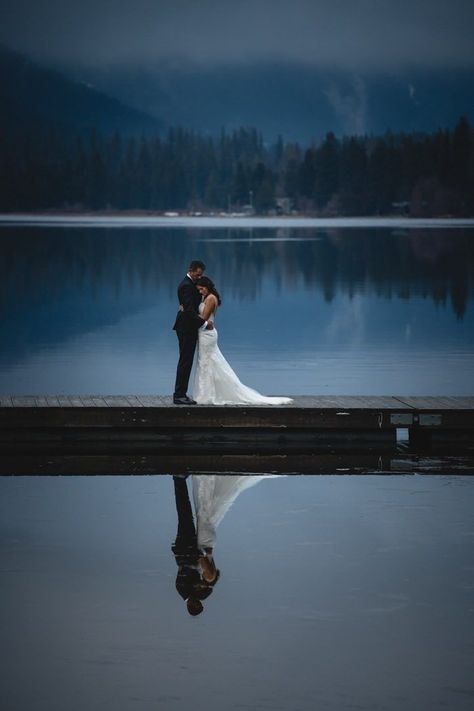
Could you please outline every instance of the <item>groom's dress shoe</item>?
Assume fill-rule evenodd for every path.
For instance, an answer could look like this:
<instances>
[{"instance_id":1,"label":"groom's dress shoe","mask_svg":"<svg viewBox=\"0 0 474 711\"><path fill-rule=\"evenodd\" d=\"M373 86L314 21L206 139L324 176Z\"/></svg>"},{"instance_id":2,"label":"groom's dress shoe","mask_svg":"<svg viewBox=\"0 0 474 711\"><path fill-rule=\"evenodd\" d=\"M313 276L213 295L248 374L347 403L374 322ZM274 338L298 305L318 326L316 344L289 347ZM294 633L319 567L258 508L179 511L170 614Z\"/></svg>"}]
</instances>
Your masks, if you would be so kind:
<instances>
[{"instance_id":1,"label":"groom's dress shoe","mask_svg":"<svg viewBox=\"0 0 474 711\"><path fill-rule=\"evenodd\" d=\"M184 397L173 397L173 402L174 404L183 405L194 405L198 403L187 396L182 396Z\"/></svg>"}]
</instances>

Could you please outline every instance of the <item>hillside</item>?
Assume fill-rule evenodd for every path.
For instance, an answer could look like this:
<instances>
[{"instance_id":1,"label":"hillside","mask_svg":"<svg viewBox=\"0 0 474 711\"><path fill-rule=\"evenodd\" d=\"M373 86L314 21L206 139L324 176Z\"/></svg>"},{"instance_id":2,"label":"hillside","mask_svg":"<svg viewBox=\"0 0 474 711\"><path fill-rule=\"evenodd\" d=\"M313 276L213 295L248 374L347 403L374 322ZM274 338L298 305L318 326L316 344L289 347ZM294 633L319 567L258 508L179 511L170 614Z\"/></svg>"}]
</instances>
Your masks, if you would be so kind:
<instances>
[{"instance_id":1,"label":"hillside","mask_svg":"<svg viewBox=\"0 0 474 711\"><path fill-rule=\"evenodd\" d=\"M474 72L470 70L415 70L389 74L375 71L363 74L324 69L302 64L244 64L237 66L201 66L183 63L162 63L158 65L68 68L70 75L88 82L140 110L159 117L169 125L178 125L212 135L218 134L222 128L229 130L243 126L256 126L270 142L280 133L285 139L307 143L314 139L319 140L330 130L340 136L346 134L382 134L388 130L396 132L430 132L453 126L461 115L474 120Z\"/></svg>"},{"instance_id":2,"label":"hillside","mask_svg":"<svg viewBox=\"0 0 474 711\"><path fill-rule=\"evenodd\" d=\"M61 72L38 65L26 56L0 46L0 102L2 106L0 126L8 134L40 127L54 125L64 130L93 128L106 132L117 130L129 134L148 134L160 132L163 125L159 119L151 116L142 111L128 107L117 98L113 98L83 82L66 77Z\"/></svg>"}]
</instances>

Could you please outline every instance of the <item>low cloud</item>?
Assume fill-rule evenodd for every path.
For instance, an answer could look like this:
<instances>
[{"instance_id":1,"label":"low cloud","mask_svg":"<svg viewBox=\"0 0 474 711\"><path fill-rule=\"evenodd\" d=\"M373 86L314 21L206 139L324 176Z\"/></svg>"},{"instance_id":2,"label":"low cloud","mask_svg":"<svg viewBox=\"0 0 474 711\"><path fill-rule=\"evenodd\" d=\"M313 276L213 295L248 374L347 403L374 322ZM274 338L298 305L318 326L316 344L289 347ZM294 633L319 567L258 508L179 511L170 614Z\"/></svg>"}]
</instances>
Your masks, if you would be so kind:
<instances>
[{"instance_id":1,"label":"low cloud","mask_svg":"<svg viewBox=\"0 0 474 711\"><path fill-rule=\"evenodd\" d=\"M356 134L361 135L367 132L367 95L365 85L361 77L355 76L350 91L344 91L337 83L332 83L325 92L329 102L340 122L346 134L352 135Z\"/></svg>"},{"instance_id":2,"label":"low cloud","mask_svg":"<svg viewBox=\"0 0 474 711\"><path fill-rule=\"evenodd\" d=\"M414 66L445 67L474 66L472 31L474 24L474 3L470 0L415 0L400 4L392 0L224 0L71 0L67 3L54 0L3 0L0 40L9 46L31 53L38 58L85 64L149 63L172 59L208 64L236 63L264 61L300 61L324 67L350 69L355 72L370 69L394 70Z\"/></svg>"}]
</instances>

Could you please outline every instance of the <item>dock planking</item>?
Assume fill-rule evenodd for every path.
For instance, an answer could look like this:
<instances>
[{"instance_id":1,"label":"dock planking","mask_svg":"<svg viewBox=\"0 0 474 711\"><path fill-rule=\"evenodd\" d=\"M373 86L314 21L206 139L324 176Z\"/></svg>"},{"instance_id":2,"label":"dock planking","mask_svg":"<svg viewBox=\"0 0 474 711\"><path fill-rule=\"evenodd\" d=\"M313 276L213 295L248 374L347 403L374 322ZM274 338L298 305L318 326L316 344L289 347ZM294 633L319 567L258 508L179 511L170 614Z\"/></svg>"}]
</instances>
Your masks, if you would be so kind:
<instances>
[{"instance_id":1,"label":"dock planking","mask_svg":"<svg viewBox=\"0 0 474 711\"><path fill-rule=\"evenodd\" d=\"M22 451L60 451L72 454L88 450L97 454L165 452L169 453L218 451L222 453L295 452L352 452L356 453L384 451L395 446L398 428L409 430L410 443L424 449L436 446L446 449L454 445L458 451L474 451L474 396L296 396L289 405L275 406L262 405L174 406L171 397L160 395L70 395L53 395L4 395L0 397L0 454L11 454Z\"/></svg>"},{"instance_id":2,"label":"dock planking","mask_svg":"<svg viewBox=\"0 0 474 711\"><path fill-rule=\"evenodd\" d=\"M306 416L333 411L338 416L357 414L362 418L365 412L370 418L375 411L390 414L425 412L435 412L439 414L456 412L461 416L465 416L474 410L474 396L422 396L296 396L290 404L277 406L261 405L215 405L175 406L170 396L154 395L61 395L0 395L0 412L6 408L21 411L22 416L27 411L43 410L46 417L50 408L68 411L77 409L91 411L124 409L152 410L162 413L185 413L187 421L201 418L213 411L225 420L235 420L245 413L274 413L274 420L279 421L286 416L293 417L291 413L302 412ZM391 424L385 419L382 426Z\"/></svg>"},{"instance_id":3,"label":"dock planking","mask_svg":"<svg viewBox=\"0 0 474 711\"><path fill-rule=\"evenodd\" d=\"M459 413L460 418L474 412L474 396L439 397L427 396L296 396L290 404L277 406L261 405L215 405L178 406L174 405L170 396L152 395L62 395L6 395L0 396L0 412L8 408L25 415L26 411L43 411L47 419L50 415L49 409L74 410L86 410L90 415L92 411L125 410L135 409L148 411L152 410L172 417L179 412L178 419L185 413L186 422L208 416L211 412L217 415L224 421L237 420L242 416L252 413L257 417L263 412L272 413L275 422L294 417L296 412L310 418L318 414L333 412L338 417L357 414L359 418L363 418L365 413L370 419L376 411L385 415L380 427L393 425L386 416L392 414L437 413L441 415L448 413Z\"/></svg>"},{"instance_id":4,"label":"dock planking","mask_svg":"<svg viewBox=\"0 0 474 711\"><path fill-rule=\"evenodd\" d=\"M474 396L351 396L293 396L293 402L285 405L274 406L262 405L232 405L212 406L238 409L259 408L270 408L275 410L344 408L351 409L391 409L395 410L406 409L447 409L470 410L474 409ZM0 408L7 407L80 407L163 407L182 410L187 406L177 406L173 404L171 396L134 394L118 395L101 395L97 394L81 395L7 395L0 395ZM197 410L211 406L197 405L191 408Z\"/></svg>"}]
</instances>

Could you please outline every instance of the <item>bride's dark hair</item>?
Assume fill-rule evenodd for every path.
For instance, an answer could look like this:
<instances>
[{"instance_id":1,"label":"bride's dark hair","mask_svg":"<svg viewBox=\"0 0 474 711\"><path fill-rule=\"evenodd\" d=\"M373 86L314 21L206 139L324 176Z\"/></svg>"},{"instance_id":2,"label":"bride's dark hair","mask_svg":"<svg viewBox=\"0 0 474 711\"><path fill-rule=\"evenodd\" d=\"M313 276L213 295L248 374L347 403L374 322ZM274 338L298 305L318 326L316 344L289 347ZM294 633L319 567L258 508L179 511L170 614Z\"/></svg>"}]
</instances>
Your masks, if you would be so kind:
<instances>
[{"instance_id":1,"label":"bride's dark hair","mask_svg":"<svg viewBox=\"0 0 474 711\"><path fill-rule=\"evenodd\" d=\"M217 299L218 305L221 305L222 301L220 295L215 286L214 282L209 278L205 276L201 276L196 282L196 286L202 286L208 289L210 293L214 295Z\"/></svg>"}]
</instances>

